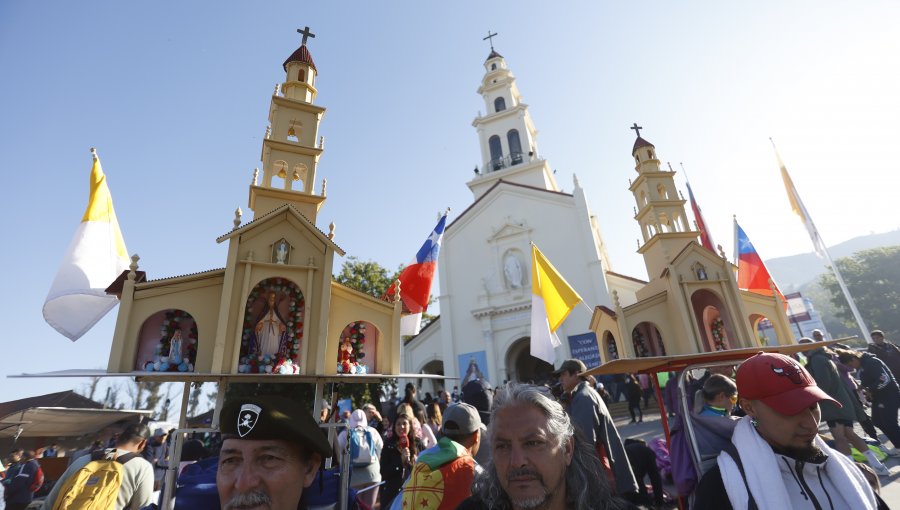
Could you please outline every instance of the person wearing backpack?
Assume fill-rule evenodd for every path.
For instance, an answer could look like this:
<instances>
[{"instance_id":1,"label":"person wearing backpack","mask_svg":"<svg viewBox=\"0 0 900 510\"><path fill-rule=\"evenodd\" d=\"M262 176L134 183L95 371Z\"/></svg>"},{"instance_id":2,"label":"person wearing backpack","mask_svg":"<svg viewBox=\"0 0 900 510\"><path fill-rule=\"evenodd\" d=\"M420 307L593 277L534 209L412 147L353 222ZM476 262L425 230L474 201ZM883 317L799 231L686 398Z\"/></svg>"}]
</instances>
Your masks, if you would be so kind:
<instances>
[{"instance_id":1,"label":"person wearing backpack","mask_svg":"<svg viewBox=\"0 0 900 510\"><path fill-rule=\"evenodd\" d=\"M361 409L355 409L350 416L347 429L340 433L337 438L338 458L340 453L349 447L350 469L350 488L361 490L381 482L380 459L383 446L383 441L381 436L375 428L369 426L365 412ZM376 487L359 494L359 500L372 509L380 488Z\"/></svg>"},{"instance_id":2,"label":"person wearing backpack","mask_svg":"<svg viewBox=\"0 0 900 510\"><path fill-rule=\"evenodd\" d=\"M94 451L75 460L57 482L43 503L42 510L108 510L137 510L151 503L154 481L153 466L140 456L150 434L149 428L143 424L133 424L128 426L119 434L114 448Z\"/></svg>"}]
</instances>

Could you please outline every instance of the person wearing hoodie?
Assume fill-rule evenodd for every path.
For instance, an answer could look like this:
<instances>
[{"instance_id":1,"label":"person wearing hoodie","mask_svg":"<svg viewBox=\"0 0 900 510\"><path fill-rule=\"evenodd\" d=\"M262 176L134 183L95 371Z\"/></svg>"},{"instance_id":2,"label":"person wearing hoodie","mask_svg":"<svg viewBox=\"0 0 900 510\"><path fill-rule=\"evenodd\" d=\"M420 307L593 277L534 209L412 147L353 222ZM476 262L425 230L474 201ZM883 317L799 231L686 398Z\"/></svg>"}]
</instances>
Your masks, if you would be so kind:
<instances>
[{"instance_id":1,"label":"person wearing hoodie","mask_svg":"<svg viewBox=\"0 0 900 510\"><path fill-rule=\"evenodd\" d=\"M863 353L847 350L838 350L838 355L842 362L857 370L863 386L868 389L872 399L872 420L875 426L881 429L892 443L895 449L900 448L900 425L898 425L898 408L900 408L900 389L889 368L877 357L868 352Z\"/></svg>"},{"instance_id":2,"label":"person wearing hoodie","mask_svg":"<svg viewBox=\"0 0 900 510\"><path fill-rule=\"evenodd\" d=\"M357 409L351 413L346 430L340 432L336 439L338 458L341 452L349 447L350 473L350 487L359 490L366 489L381 482L380 459L383 448L383 442L382 437L375 428L369 426L365 411ZM373 507L380 488L376 487L360 493L359 497L369 508Z\"/></svg>"}]
</instances>

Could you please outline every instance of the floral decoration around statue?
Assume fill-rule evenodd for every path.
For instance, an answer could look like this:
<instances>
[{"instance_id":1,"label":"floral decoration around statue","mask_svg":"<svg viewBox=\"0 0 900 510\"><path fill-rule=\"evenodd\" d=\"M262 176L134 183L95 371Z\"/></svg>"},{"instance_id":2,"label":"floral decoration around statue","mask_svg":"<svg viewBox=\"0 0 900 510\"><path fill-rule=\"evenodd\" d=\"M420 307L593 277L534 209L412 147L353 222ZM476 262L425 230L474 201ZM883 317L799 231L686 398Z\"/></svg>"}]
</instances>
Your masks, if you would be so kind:
<instances>
[{"instance_id":1,"label":"floral decoration around statue","mask_svg":"<svg viewBox=\"0 0 900 510\"><path fill-rule=\"evenodd\" d=\"M162 312L163 317L160 325L158 342L154 347L152 359L144 362L142 367L145 371L166 372L193 372L197 353L198 331L196 323L191 315L183 310L173 309Z\"/></svg>"},{"instance_id":2,"label":"floral decoration around statue","mask_svg":"<svg viewBox=\"0 0 900 510\"><path fill-rule=\"evenodd\" d=\"M349 324L343 329L338 350L337 373L342 374L369 374L369 366L363 361L366 357L366 352L374 350L374 338L377 330L366 322L358 321Z\"/></svg>"},{"instance_id":3,"label":"floral decoration around statue","mask_svg":"<svg viewBox=\"0 0 900 510\"><path fill-rule=\"evenodd\" d=\"M713 342L715 351L722 351L728 349L727 342L727 335L724 322L721 317L717 317L710 323L710 332Z\"/></svg>"},{"instance_id":4,"label":"floral decoration around statue","mask_svg":"<svg viewBox=\"0 0 900 510\"><path fill-rule=\"evenodd\" d=\"M285 278L276 277L264 280L254 287L248 296L243 326L238 372L247 373L297 374L300 370L299 357L304 334L305 299L301 290L295 283Z\"/></svg>"}]
</instances>

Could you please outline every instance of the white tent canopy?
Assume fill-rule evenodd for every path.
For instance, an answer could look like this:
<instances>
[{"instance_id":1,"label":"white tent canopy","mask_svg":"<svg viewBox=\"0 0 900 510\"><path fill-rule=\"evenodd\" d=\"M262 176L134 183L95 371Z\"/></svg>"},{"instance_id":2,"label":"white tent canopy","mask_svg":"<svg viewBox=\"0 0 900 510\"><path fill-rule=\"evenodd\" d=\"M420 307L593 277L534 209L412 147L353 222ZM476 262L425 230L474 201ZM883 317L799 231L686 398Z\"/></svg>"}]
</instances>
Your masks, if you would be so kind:
<instances>
[{"instance_id":1,"label":"white tent canopy","mask_svg":"<svg viewBox=\"0 0 900 510\"><path fill-rule=\"evenodd\" d=\"M20 429L19 437L74 437L95 433L121 420L141 416L149 416L152 412L148 410L127 410L76 408L52 407L35 407L17 411L0 418L0 438L9 437L16 437Z\"/></svg>"}]
</instances>

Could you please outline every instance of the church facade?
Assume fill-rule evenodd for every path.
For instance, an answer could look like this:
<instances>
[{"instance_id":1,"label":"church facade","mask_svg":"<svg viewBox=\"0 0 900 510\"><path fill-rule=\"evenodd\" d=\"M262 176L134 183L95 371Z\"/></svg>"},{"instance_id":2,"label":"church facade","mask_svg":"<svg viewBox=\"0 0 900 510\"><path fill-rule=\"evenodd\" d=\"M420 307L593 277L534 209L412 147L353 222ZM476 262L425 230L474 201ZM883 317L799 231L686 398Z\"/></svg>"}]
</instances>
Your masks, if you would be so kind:
<instances>
[{"instance_id":1,"label":"church facade","mask_svg":"<svg viewBox=\"0 0 900 510\"><path fill-rule=\"evenodd\" d=\"M382 301L332 281L334 258L345 253L333 240L333 224L327 234L316 226L317 215L326 199L326 181L317 189L317 165L324 148L317 131L326 109L315 104L317 68L307 47L308 27L303 32L303 43L284 63L285 80L272 94L261 158L263 172L255 171L249 189L249 206L254 218L243 225L240 208L236 211L232 228L215 240L229 246L223 268L148 281L133 256L131 267L107 290L121 299L107 371L113 373L201 376L212 374L255 377L276 375L335 376L359 374L397 375L400 371L400 328L402 303Z\"/></svg>"},{"instance_id":2,"label":"church facade","mask_svg":"<svg viewBox=\"0 0 900 510\"><path fill-rule=\"evenodd\" d=\"M541 380L547 378L554 367L529 355L531 292L531 242L536 244L588 304L612 305L611 290L629 303L644 282L612 273L598 218L591 210L585 191L574 177L572 192L561 191L550 165L538 150L537 131L505 58L493 50L484 63L485 72L478 93L482 96L487 113L474 119L483 161L467 184L473 195L473 203L446 226L438 263L440 316L404 346L403 373L438 373L462 379L447 386L461 385L472 377L482 377L497 385L506 380ZM583 339L594 335L589 328L591 313L589 306L578 306L557 331L563 345L555 350L558 361L572 356L571 337Z\"/></svg>"}]
</instances>

